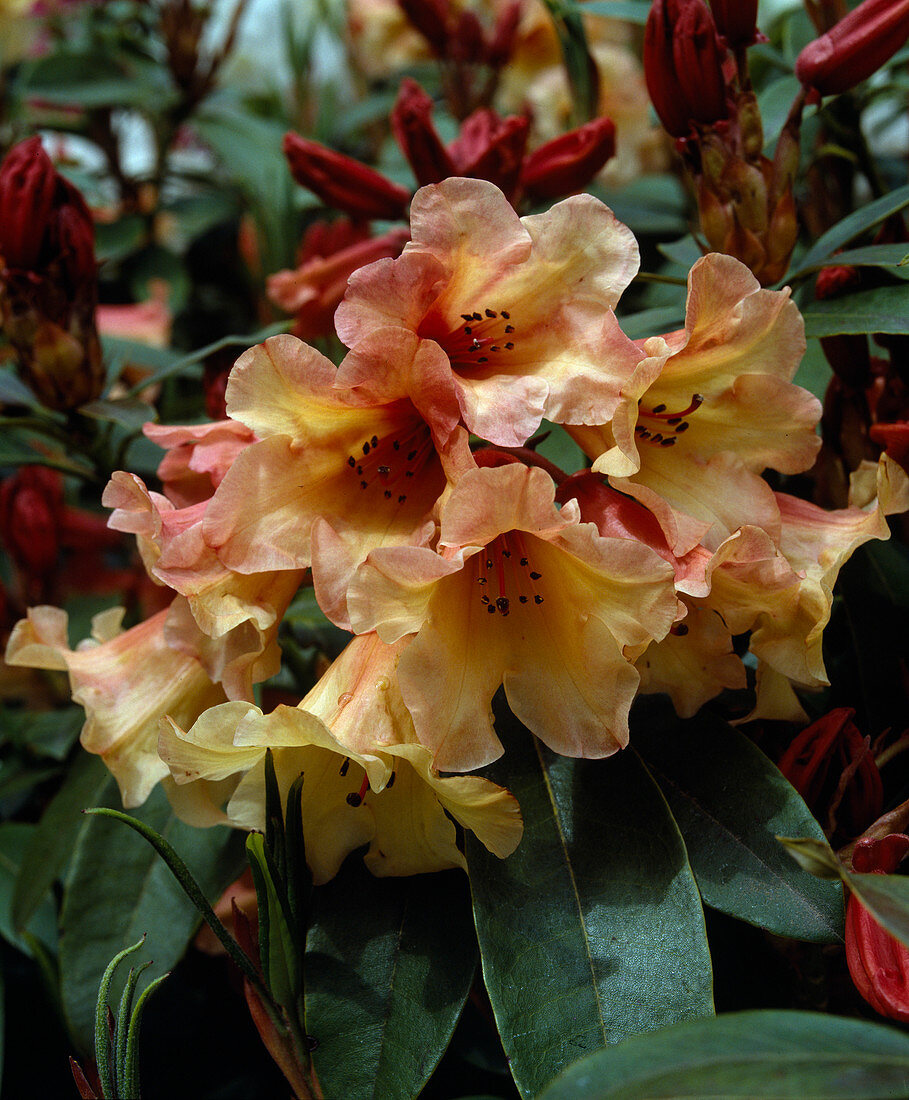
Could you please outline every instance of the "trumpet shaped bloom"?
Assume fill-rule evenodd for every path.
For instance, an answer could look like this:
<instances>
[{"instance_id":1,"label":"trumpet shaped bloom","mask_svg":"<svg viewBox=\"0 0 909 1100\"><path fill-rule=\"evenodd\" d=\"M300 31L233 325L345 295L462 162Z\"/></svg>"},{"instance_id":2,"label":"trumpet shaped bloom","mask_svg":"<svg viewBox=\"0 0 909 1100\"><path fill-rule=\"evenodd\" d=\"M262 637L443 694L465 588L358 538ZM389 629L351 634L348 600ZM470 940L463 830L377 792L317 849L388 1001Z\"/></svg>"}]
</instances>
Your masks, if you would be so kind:
<instances>
[{"instance_id":1,"label":"trumpet shaped bloom","mask_svg":"<svg viewBox=\"0 0 909 1100\"><path fill-rule=\"evenodd\" d=\"M241 356L227 385L228 411L255 432L260 440L239 455L206 510L203 525L204 539L228 568L243 573L298 569L311 564L325 611L344 623L344 579L334 575L331 591L322 590L324 574L310 538L314 521L322 520L334 535L332 558L344 559L349 574L374 546L427 542L434 529L431 515L452 474L473 466L445 358L440 350L408 333L375 332L347 357L339 370L319 353L291 336L274 337Z\"/></svg>"},{"instance_id":2,"label":"trumpet shaped bloom","mask_svg":"<svg viewBox=\"0 0 909 1100\"><path fill-rule=\"evenodd\" d=\"M67 636L67 612L47 605L30 609L27 618L17 623L10 638L5 659L11 665L68 671L73 700L83 706L87 714L80 741L87 751L100 755L118 783L125 808L139 806L168 771L156 752L158 721L166 713L189 725L208 708L226 700L223 689L209 678L199 659L170 647L165 636L166 610L126 631L121 631L122 608L111 609L93 617L91 638L71 650Z\"/></svg>"},{"instance_id":3,"label":"trumpet shaped bloom","mask_svg":"<svg viewBox=\"0 0 909 1100\"><path fill-rule=\"evenodd\" d=\"M440 551L403 547L374 550L359 569L347 596L354 630L375 630L389 643L415 633L397 667L402 696L412 716L418 739L433 750L435 765L444 770L479 768L500 755L502 748L492 728L491 699L501 683L515 715L552 748L568 756L606 757L628 743L627 714L639 681L632 663L653 639L665 636L677 614L671 567L646 545L629 539L602 538L592 524L581 524L575 502L556 509L552 481L540 470L513 463L466 472L441 509Z\"/></svg>"},{"instance_id":4,"label":"trumpet shaped bloom","mask_svg":"<svg viewBox=\"0 0 909 1100\"><path fill-rule=\"evenodd\" d=\"M746 267L731 257L712 253L696 263L690 272L685 330L640 342L648 357L643 360L612 423L596 429L570 428L572 434L594 462L593 469L611 475L611 484L641 501L658 517L676 554L684 554L706 538L712 550L743 523L772 524L774 507L769 489L759 476L767 466L791 475L810 467L821 443L814 430L822 409L814 396L790 382L806 347L802 319L788 292L763 290Z\"/></svg>"},{"instance_id":5,"label":"trumpet shaped bloom","mask_svg":"<svg viewBox=\"0 0 909 1100\"><path fill-rule=\"evenodd\" d=\"M397 260L381 260L356 272L334 318L339 337L353 349L381 327L416 334L422 345L445 356L462 420L471 431L501 446L521 446L539 425L542 417L574 424L602 424L611 418L642 354L620 331L612 309L638 268L638 250L633 237L605 205L587 194L567 199L543 214L519 218L499 189L482 180L452 178L418 191L411 206L411 241Z\"/></svg>"},{"instance_id":6,"label":"trumpet shaped bloom","mask_svg":"<svg viewBox=\"0 0 909 1100\"><path fill-rule=\"evenodd\" d=\"M431 752L414 740L412 724L397 689L394 667L402 646L386 646L374 634L356 638L298 707L280 706L269 715L250 705L231 703L209 710L186 732L170 719L161 726L160 751L175 781L169 792L177 811L196 824L229 823L242 828L263 828L265 807L264 752L270 747L283 797L298 774L303 774L302 818L307 857L317 884L331 879L348 853L367 843L366 865L378 876L412 874L465 865L450 816L470 830L501 858L513 851L521 837L521 820L516 800L500 787L477 777L440 777L431 766ZM352 732L357 749L347 739Z\"/></svg>"}]
</instances>

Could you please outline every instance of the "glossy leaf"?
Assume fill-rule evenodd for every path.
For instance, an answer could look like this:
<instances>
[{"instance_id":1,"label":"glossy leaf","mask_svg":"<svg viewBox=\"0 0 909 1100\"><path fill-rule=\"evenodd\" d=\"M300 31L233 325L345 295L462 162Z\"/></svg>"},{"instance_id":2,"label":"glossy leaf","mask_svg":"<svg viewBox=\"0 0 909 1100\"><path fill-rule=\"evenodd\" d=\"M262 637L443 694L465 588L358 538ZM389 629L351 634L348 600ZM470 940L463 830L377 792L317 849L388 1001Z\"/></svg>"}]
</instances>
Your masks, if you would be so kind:
<instances>
[{"instance_id":1,"label":"glossy leaf","mask_svg":"<svg viewBox=\"0 0 909 1100\"><path fill-rule=\"evenodd\" d=\"M354 854L331 883L315 888L306 962L306 1022L308 1034L317 1041L312 1060L325 1096L356 1100L409 1100L418 1095L448 1044L473 979L477 956L466 877L460 870L402 878L374 879Z\"/></svg>"},{"instance_id":2,"label":"glossy leaf","mask_svg":"<svg viewBox=\"0 0 909 1100\"><path fill-rule=\"evenodd\" d=\"M691 1097L701 1100L706 1097L782 1100L822 1097L826 1100L877 1100L905 1098L909 1069L909 1036L895 1028L815 1013L778 1011L751 1011L683 1024L600 1052L577 1063L541 1094L538 1100L632 1100Z\"/></svg>"},{"instance_id":3,"label":"glossy leaf","mask_svg":"<svg viewBox=\"0 0 909 1100\"><path fill-rule=\"evenodd\" d=\"M890 285L857 292L822 301L813 302L803 308L806 335L820 337L842 334L869 333L909 334L909 287L902 285Z\"/></svg>"},{"instance_id":4,"label":"glossy leaf","mask_svg":"<svg viewBox=\"0 0 909 1100\"><path fill-rule=\"evenodd\" d=\"M12 916L12 901L16 884L25 860L25 856L37 827L31 824L18 822L5 822L0 825L0 936L26 954L34 955L28 936L14 927ZM53 950L57 944L56 909L49 897L36 906L26 925L26 929L34 938Z\"/></svg>"},{"instance_id":5,"label":"glossy leaf","mask_svg":"<svg viewBox=\"0 0 909 1100\"><path fill-rule=\"evenodd\" d=\"M824 839L822 830L797 792L766 756L739 731L708 711L684 723L647 700L648 706L636 709L631 742L660 786L683 835L694 874L704 901L713 907L779 935L817 942L841 940L843 928L842 892L837 885L821 882L794 863L776 839L779 834Z\"/></svg>"},{"instance_id":6,"label":"glossy leaf","mask_svg":"<svg viewBox=\"0 0 909 1100\"><path fill-rule=\"evenodd\" d=\"M846 244L867 230L883 221L888 217L909 205L909 185L905 185L894 190L881 198L866 204L843 219L821 236L801 259L799 271L810 269L815 264L833 255Z\"/></svg>"},{"instance_id":7,"label":"glossy leaf","mask_svg":"<svg viewBox=\"0 0 909 1100\"><path fill-rule=\"evenodd\" d=\"M493 779L506 785L520 801L526 831L518 850L502 863L469 837L467 850L485 981L515 1081L524 1096L532 1096L580 1054L674 1022L712 1014L711 969L700 901L681 837L660 792L636 756L626 751L604 761L573 760L551 754L511 717L496 723L507 744L505 756L488 771Z\"/></svg>"},{"instance_id":8,"label":"glossy leaf","mask_svg":"<svg viewBox=\"0 0 909 1100\"><path fill-rule=\"evenodd\" d=\"M77 839L66 884L61 917L62 935L60 959L62 1001L74 1035L85 1048L90 1042L98 984L108 961L124 946L147 932L147 951L157 970L170 970L182 954L200 919L171 872L148 843L118 820L98 816L87 819ZM196 829L176 820L160 787L156 789L145 804L133 814L168 839L184 858L207 896L215 899L243 868L242 839L222 828ZM109 802L119 802L115 793Z\"/></svg>"},{"instance_id":9,"label":"glossy leaf","mask_svg":"<svg viewBox=\"0 0 909 1100\"><path fill-rule=\"evenodd\" d=\"M35 827L23 854L22 866L16 882L11 911L13 923L17 931L23 930L70 857L75 840L85 823L81 810L103 800L105 791L112 795L115 789L115 783L100 758L81 751L71 766L65 781L44 812L39 824Z\"/></svg>"}]
</instances>

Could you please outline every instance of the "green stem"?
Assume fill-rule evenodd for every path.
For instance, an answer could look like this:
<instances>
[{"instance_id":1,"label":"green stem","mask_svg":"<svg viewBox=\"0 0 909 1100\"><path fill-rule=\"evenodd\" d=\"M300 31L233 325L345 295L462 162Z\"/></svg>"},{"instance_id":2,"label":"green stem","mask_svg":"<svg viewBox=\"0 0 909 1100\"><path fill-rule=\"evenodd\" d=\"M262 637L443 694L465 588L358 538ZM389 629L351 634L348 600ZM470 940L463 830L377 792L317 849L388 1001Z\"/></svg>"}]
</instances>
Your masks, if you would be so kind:
<instances>
[{"instance_id":1,"label":"green stem","mask_svg":"<svg viewBox=\"0 0 909 1100\"><path fill-rule=\"evenodd\" d=\"M229 955L256 990L276 1024L281 1024L278 1008L251 961L231 936L217 916L184 862L171 845L159 834L142 822L119 811L105 807L92 807L82 811L87 814L109 817L125 823L145 838L160 855L200 914L215 934Z\"/></svg>"}]
</instances>

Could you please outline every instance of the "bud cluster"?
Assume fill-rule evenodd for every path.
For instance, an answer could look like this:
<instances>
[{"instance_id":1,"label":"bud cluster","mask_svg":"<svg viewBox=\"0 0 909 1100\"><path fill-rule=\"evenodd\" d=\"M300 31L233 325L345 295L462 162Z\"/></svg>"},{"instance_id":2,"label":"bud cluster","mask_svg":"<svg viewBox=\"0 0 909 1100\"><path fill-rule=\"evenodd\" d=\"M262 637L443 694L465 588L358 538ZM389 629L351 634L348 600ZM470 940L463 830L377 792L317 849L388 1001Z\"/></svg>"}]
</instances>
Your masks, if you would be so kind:
<instances>
[{"instance_id":1,"label":"bud cluster","mask_svg":"<svg viewBox=\"0 0 909 1100\"><path fill-rule=\"evenodd\" d=\"M0 324L16 353L21 373L45 407L69 410L92 400L100 394L104 377L95 318L97 279L92 215L78 190L55 170L37 135L15 146L0 167Z\"/></svg>"},{"instance_id":2,"label":"bud cluster","mask_svg":"<svg viewBox=\"0 0 909 1100\"><path fill-rule=\"evenodd\" d=\"M764 142L760 113L747 71L746 49L761 38L756 26L757 0L735 5L717 1L709 9L703 0L655 0L646 25L644 48L645 77L654 107L666 130L676 139L687 169L695 184L702 232L709 249L733 255L750 267L764 286L779 280L786 270L798 231L792 185L798 162L801 101L797 103L779 139L773 161L762 154Z\"/></svg>"},{"instance_id":3,"label":"bud cluster","mask_svg":"<svg viewBox=\"0 0 909 1100\"><path fill-rule=\"evenodd\" d=\"M421 187L455 176L487 180L495 184L516 208L524 200L532 203L559 197L582 190L615 153L615 126L609 118L599 118L558 137L527 153L529 119L515 115L503 118L490 108L478 108L463 121L457 138L445 146L432 121L434 101L415 81L405 78L391 114L392 131ZM295 180L316 194L322 201L359 221L404 219L412 193L363 163L291 132L285 136L284 151Z\"/></svg>"}]
</instances>

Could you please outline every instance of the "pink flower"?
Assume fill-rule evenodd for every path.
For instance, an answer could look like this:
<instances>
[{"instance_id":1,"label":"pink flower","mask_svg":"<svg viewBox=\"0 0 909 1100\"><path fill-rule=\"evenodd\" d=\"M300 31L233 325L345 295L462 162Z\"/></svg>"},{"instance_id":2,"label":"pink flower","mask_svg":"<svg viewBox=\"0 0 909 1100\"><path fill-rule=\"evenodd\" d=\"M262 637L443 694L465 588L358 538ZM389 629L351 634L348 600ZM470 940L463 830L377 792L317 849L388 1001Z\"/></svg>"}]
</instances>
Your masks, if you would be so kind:
<instances>
[{"instance_id":1,"label":"pink flower","mask_svg":"<svg viewBox=\"0 0 909 1100\"><path fill-rule=\"evenodd\" d=\"M461 418L470 431L501 446L523 445L544 417L573 424L602 424L611 418L642 354L622 333L611 311L636 270L639 256L634 238L602 203L588 195L566 199L543 214L519 218L500 191L485 181L455 178L419 190L411 206L411 242L397 260L382 260L356 272L334 318L339 336L351 348L382 327L393 344L395 330L415 334L423 345L441 351L448 360Z\"/></svg>"},{"instance_id":2,"label":"pink flower","mask_svg":"<svg viewBox=\"0 0 909 1100\"><path fill-rule=\"evenodd\" d=\"M509 462L464 473L441 508L439 552L420 547L396 547L371 551L349 588L348 606L355 631L376 630L387 643L415 634L397 666L402 697L411 714L418 739L433 750L435 766L445 771L482 767L502 752L492 727L490 703L501 683L513 712L554 750L570 756L604 757L626 745L628 735L627 714L639 680L632 663L653 639L665 636L678 612L670 566L648 547L634 540L601 538L592 524L581 524L576 503L555 508L552 480L540 470Z\"/></svg>"}]
</instances>

